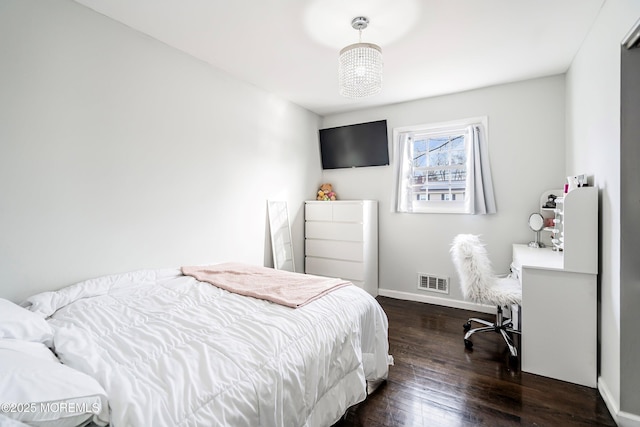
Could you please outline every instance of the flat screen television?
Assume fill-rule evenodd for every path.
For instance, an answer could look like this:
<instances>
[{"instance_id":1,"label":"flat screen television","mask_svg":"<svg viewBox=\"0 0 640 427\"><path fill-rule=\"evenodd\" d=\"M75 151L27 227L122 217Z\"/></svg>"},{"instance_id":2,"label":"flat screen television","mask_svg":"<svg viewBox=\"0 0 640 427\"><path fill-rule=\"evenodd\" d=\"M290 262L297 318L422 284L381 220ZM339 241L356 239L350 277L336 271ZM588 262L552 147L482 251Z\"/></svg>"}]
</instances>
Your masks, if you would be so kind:
<instances>
[{"instance_id":1,"label":"flat screen television","mask_svg":"<svg viewBox=\"0 0 640 427\"><path fill-rule=\"evenodd\" d=\"M387 125L386 120L323 129L319 130L320 149L323 169L334 169L389 165Z\"/></svg>"}]
</instances>

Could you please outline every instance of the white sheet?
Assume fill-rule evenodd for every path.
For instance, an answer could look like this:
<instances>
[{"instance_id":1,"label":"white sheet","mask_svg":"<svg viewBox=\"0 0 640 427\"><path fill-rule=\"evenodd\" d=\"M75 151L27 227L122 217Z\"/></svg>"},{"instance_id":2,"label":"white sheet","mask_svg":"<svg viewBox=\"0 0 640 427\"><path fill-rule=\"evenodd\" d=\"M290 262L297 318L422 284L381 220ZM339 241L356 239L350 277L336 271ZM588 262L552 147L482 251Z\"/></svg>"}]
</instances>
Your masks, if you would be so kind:
<instances>
[{"instance_id":1,"label":"white sheet","mask_svg":"<svg viewBox=\"0 0 640 427\"><path fill-rule=\"evenodd\" d=\"M371 296L356 286L345 286L301 308L293 309L265 301L233 294L180 274L179 269L136 272L90 280L58 291L39 294L27 300L31 310L49 317L55 331L54 340L55 350L63 362L96 378L108 393L112 426L329 426L338 420L347 408L367 397L365 381L386 378L389 363L386 314Z\"/></svg>"}]
</instances>

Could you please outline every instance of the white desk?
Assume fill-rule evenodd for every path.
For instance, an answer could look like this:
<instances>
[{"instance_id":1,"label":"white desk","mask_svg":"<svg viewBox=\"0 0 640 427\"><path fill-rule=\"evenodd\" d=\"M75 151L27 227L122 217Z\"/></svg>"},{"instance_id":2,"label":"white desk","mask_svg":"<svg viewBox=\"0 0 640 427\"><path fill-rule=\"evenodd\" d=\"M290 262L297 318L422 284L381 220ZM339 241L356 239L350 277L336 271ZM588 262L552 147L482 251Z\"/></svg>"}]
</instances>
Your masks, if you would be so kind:
<instances>
[{"instance_id":1,"label":"white desk","mask_svg":"<svg viewBox=\"0 0 640 427\"><path fill-rule=\"evenodd\" d=\"M520 266L525 265L532 268L540 268L554 270L563 270L564 262L563 252L554 251L549 248L532 248L527 245L521 244L513 244L513 264L518 270Z\"/></svg>"},{"instance_id":2,"label":"white desk","mask_svg":"<svg viewBox=\"0 0 640 427\"><path fill-rule=\"evenodd\" d=\"M521 367L522 371L558 379L591 387L597 386L597 274L566 270L564 264L564 254L547 248L543 249L531 248L526 245L513 244L513 267L518 270L523 292L521 316L522 333L521 342Z\"/></svg>"}]
</instances>

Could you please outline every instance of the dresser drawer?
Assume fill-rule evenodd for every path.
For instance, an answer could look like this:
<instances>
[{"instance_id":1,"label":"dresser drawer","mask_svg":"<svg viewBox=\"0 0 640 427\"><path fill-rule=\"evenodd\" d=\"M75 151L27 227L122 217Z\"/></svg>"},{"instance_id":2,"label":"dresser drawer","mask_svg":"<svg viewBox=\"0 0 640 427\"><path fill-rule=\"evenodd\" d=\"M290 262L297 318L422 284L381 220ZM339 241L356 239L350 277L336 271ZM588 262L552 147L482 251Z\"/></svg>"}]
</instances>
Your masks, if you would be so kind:
<instances>
[{"instance_id":1,"label":"dresser drawer","mask_svg":"<svg viewBox=\"0 0 640 427\"><path fill-rule=\"evenodd\" d=\"M359 242L363 241L363 237L364 233L363 228L360 224L352 223L337 223L315 222L305 222L305 238L330 240L351 241L355 241Z\"/></svg>"},{"instance_id":2,"label":"dresser drawer","mask_svg":"<svg viewBox=\"0 0 640 427\"><path fill-rule=\"evenodd\" d=\"M305 204L305 221L332 221L332 209L331 202L324 202L320 203L309 203Z\"/></svg>"},{"instance_id":3,"label":"dresser drawer","mask_svg":"<svg viewBox=\"0 0 640 427\"><path fill-rule=\"evenodd\" d=\"M364 251L363 242L338 241L310 239L305 239L305 254L308 256L319 257L362 262Z\"/></svg>"},{"instance_id":4,"label":"dresser drawer","mask_svg":"<svg viewBox=\"0 0 640 427\"><path fill-rule=\"evenodd\" d=\"M344 222L356 222L361 223L363 220L363 205L360 203L343 203L339 204L333 204L333 221Z\"/></svg>"},{"instance_id":5,"label":"dresser drawer","mask_svg":"<svg viewBox=\"0 0 640 427\"><path fill-rule=\"evenodd\" d=\"M365 275L363 263L311 257L305 257L305 273L309 274L341 278L347 280L363 281Z\"/></svg>"}]
</instances>

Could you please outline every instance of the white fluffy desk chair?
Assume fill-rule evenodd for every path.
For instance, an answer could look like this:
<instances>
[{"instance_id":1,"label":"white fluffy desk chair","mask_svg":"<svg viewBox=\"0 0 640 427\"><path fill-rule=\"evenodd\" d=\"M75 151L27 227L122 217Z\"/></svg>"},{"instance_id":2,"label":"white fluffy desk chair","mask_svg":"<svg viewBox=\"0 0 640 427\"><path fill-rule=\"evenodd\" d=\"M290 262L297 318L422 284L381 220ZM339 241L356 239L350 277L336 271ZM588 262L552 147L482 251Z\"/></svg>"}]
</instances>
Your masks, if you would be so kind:
<instances>
[{"instance_id":1,"label":"white fluffy desk chair","mask_svg":"<svg viewBox=\"0 0 640 427\"><path fill-rule=\"evenodd\" d=\"M493 331L501 334L507 345L512 359L517 358L517 350L513 343L510 333L521 333L513 329L511 320L503 317L502 307L514 304L521 305L522 291L519 280L511 277L499 277L494 274L486 249L478 236L469 234L460 234L455 237L451 249L451 253L454 264L460 278L462 291L465 298L484 304L493 304L497 306L496 321L492 322L476 318L470 318L464 326L465 332L464 341L466 349L471 349L473 345L469 338L475 333L480 332ZM476 322L485 326L471 329L471 322Z\"/></svg>"}]
</instances>

